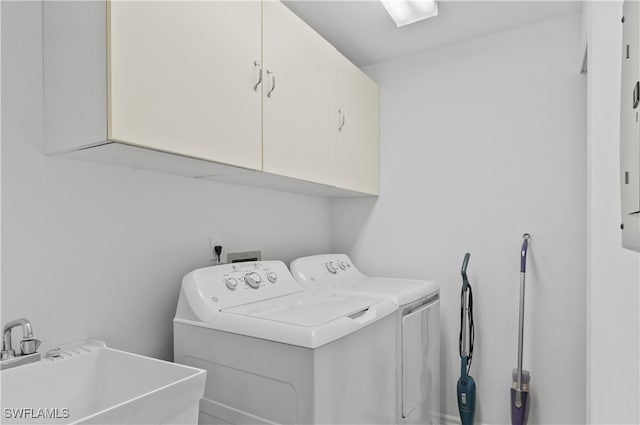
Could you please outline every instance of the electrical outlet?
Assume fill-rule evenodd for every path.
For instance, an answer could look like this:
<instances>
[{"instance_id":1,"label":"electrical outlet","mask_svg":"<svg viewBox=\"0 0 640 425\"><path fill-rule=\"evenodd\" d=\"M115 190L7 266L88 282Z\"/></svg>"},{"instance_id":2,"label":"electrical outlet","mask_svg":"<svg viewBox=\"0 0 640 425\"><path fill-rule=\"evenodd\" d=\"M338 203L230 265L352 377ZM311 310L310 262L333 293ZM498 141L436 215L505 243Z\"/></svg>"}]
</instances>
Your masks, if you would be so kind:
<instances>
[{"instance_id":1,"label":"electrical outlet","mask_svg":"<svg viewBox=\"0 0 640 425\"><path fill-rule=\"evenodd\" d=\"M220 238L213 235L209 235L209 258L211 262L218 262L218 257L215 251L215 246L223 246L222 240Z\"/></svg>"}]
</instances>

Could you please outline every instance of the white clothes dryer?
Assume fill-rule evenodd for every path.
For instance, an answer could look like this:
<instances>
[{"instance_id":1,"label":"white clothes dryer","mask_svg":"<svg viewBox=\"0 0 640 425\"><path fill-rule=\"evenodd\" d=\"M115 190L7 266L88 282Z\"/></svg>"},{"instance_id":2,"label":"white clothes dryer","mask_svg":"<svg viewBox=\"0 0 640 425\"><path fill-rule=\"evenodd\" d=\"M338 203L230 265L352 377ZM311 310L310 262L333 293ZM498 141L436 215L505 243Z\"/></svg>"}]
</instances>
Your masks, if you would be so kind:
<instances>
[{"instance_id":1,"label":"white clothes dryer","mask_svg":"<svg viewBox=\"0 0 640 425\"><path fill-rule=\"evenodd\" d=\"M440 371L439 356L440 324L439 285L430 281L372 277L366 276L355 267L349 257L343 254L330 254L298 258L289 265L294 278L307 288L339 290L343 293L366 295L388 299L399 307L396 313L396 416L393 423L400 424L426 424L437 421L440 409Z\"/></svg>"},{"instance_id":2,"label":"white clothes dryer","mask_svg":"<svg viewBox=\"0 0 640 425\"><path fill-rule=\"evenodd\" d=\"M330 290L305 290L292 276L284 263L276 260L222 265L198 269L186 275L183 280L174 323L174 358L176 362L208 370L204 397L201 401L199 423L204 424L387 424L393 422L395 414L395 313L397 306L385 299Z\"/></svg>"}]
</instances>

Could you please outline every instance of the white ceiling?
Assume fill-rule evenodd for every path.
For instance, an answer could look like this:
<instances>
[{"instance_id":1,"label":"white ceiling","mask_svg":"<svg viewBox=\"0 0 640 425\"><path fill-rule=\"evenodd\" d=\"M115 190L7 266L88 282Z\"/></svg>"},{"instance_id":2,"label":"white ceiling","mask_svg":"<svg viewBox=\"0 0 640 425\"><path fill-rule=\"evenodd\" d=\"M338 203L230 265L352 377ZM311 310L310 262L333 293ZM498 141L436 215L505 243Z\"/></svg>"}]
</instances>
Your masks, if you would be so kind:
<instances>
[{"instance_id":1,"label":"white ceiling","mask_svg":"<svg viewBox=\"0 0 640 425\"><path fill-rule=\"evenodd\" d=\"M579 13L582 7L582 1L438 1L439 16L400 28L396 27L380 2L376 0L284 0L287 6L358 66L365 66L416 52L421 50L510 29L556 17Z\"/></svg>"}]
</instances>

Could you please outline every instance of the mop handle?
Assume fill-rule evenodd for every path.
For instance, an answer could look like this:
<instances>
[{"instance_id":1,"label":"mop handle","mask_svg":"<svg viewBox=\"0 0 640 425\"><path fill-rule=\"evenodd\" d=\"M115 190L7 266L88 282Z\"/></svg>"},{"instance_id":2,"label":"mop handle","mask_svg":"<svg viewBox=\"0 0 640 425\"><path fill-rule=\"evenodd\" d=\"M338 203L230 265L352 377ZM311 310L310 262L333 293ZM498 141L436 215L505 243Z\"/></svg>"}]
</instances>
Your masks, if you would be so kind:
<instances>
[{"instance_id":1,"label":"mop handle","mask_svg":"<svg viewBox=\"0 0 640 425\"><path fill-rule=\"evenodd\" d=\"M464 257L461 269L461 274L463 280L461 302L462 302L461 311L461 341L460 352L461 358L464 358L465 362L465 369L469 355L468 348L468 337L467 333L468 321L468 300L469 292L468 294L469 283L467 275L467 269L470 257L470 253L466 253Z\"/></svg>"},{"instance_id":2,"label":"mop handle","mask_svg":"<svg viewBox=\"0 0 640 425\"><path fill-rule=\"evenodd\" d=\"M523 236L523 241L521 249L520 288L520 301L519 324L518 349L517 370L517 390L522 392L523 346L524 320L525 294L525 283L526 261L528 242L531 236L526 232Z\"/></svg>"}]
</instances>

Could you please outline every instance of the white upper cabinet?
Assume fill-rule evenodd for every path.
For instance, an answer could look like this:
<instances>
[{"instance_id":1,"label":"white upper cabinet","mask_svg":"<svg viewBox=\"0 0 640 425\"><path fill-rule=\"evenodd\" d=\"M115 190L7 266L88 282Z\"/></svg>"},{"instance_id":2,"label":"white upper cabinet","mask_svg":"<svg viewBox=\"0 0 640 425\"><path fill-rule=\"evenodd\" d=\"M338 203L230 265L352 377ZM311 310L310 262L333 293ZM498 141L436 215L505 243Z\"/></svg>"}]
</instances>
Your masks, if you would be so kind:
<instances>
[{"instance_id":1,"label":"white upper cabinet","mask_svg":"<svg viewBox=\"0 0 640 425\"><path fill-rule=\"evenodd\" d=\"M261 3L253 1L149 2L114 1L108 3L109 35L110 85L108 139L179 154L258 170L262 168L261 135L261 90L253 90L258 80L261 60Z\"/></svg>"},{"instance_id":2,"label":"white upper cabinet","mask_svg":"<svg viewBox=\"0 0 640 425\"><path fill-rule=\"evenodd\" d=\"M80 159L91 160L297 192L335 196L359 196L377 194L377 167L378 101L376 86L309 26L278 1L95 1L45 2L43 7L46 152ZM345 120L338 132L339 118Z\"/></svg>"},{"instance_id":3,"label":"white upper cabinet","mask_svg":"<svg viewBox=\"0 0 640 425\"><path fill-rule=\"evenodd\" d=\"M334 156L335 100L335 49L280 2L264 1L263 6L263 57L265 69L263 93L263 170L267 172L330 185L334 184L333 160Z\"/></svg>"},{"instance_id":4,"label":"white upper cabinet","mask_svg":"<svg viewBox=\"0 0 640 425\"><path fill-rule=\"evenodd\" d=\"M375 195L379 194L379 94L377 85L359 69L343 56L337 52L336 70L337 79L336 92L337 116L335 158L335 185L342 188Z\"/></svg>"}]
</instances>

